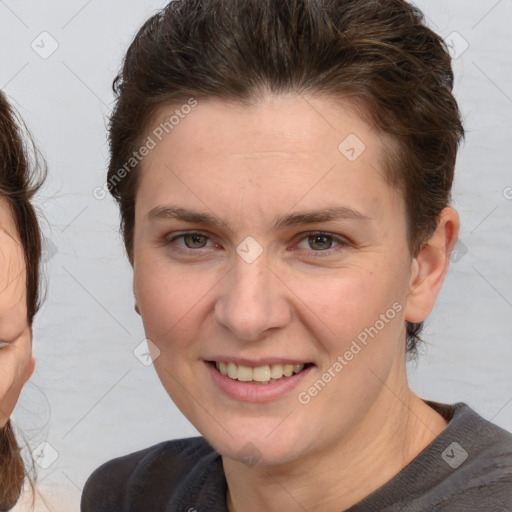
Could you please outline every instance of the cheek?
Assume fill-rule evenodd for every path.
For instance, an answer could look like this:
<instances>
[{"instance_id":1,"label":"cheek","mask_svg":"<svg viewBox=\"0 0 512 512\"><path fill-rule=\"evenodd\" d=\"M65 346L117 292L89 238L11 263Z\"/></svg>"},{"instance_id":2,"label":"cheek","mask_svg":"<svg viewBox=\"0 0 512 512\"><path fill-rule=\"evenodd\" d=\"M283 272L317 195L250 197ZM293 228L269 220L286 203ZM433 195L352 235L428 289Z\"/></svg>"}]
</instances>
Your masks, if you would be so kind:
<instances>
[{"instance_id":1,"label":"cheek","mask_svg":"<svg viewBox=\"0 0 512 512\"><path fill-rule=\"evenodd\" d=\"M156 346L152 352L154 368L170 397L188 418L193 414L194 410L189 393L184 392L183 383L194 383L194 374L198 357L197 348L193 342L196 337L194 330L200 323L197 314L200 298L207 292L182 271L169 265L164 261L138 253L134 265L134 290L144 326L146 338Z\"/></svg>"},{"instance_id":2,"label":"cheek","mask_svg":"<svg viewBox=\"0 0 512 512\"><path fill-rule=\"evenodd\" d=\"M15 241L6 233L0 227L0 338L9 341L13 341L28 325L27 313L26 270L24 256L20 243Z\"/></svg>"},{"instance_id":3,"label":"cheek","mask_svg":"<svg viewBox=\"0 0 512 512\"><path fill-rule=\"evenodd\" d=\"M147 337L159 345L166 334L186 313L186 305L189 301L187 296L191 293L190 288L179 282L178 277L171 274L167 274L152 268L150 262L146 265L142 263L134 267L134 291L145 328Z\"/></svg>"},{"instance_id":4,"label":"cheek","mask_svg":"<svg viewBox=\"0 0 512 512\"><path fill-rule=\"evenodd\" d=\"M185 271L180 266L172 265L160 256L151 256L149 250L146 254L137 254L134 266L134 291L144 325L147 337L163 351L171 342L175 349L180 345L180 341L184 344L188 344L188 340L192 335L193 326L199 326L201 322L199 316L204 307L204 301L208 301L208 296L214 287L217 280L210 272L195 272Z\"/></svg>"},{"instance_id":5,"label":"cheek","mask_svg":"<svg viewBox=\"0 0 512 512\"><path fill-rule=\"evenodd\" d=\"M308 309L318 327L316 333L325 332L324 344L328 344L329 352L338 351L379 320L380 316L392 309L386 317L386 327L392 325L400 329L401 323L397 310L401 310L405 297L405 281L400 278L399 270L386 264L387 271L370 270L379 266L371 264L352 268L335 273L303 277L295 280L294 286L290 286L305 306L305 314ZM392 307L396 303L401 306Z\"/></svg>"},{"instance_id":6,"label":"cheek","mask_svg":"<svg viewBox=\"0 0 512 512\"><path fill-rule=\"evenodd\" d=\"M345 411L351 411L351 421L355 424L366 410L360 404L372 404L382 389L382 383L400 358L405 345L400 343L404 328L405 290L398 266L394 268L390 265L387 272L378 273L360 268L357 272L353 268L344 276L326 276L321 279L311 279L303 281L297 291L298 296L307 297L306 304L314 313L310 327L326 356L320 360L321 366L319 373L301 388L300 404L308 402L309 411L339 410L339 415L348 421Z\"/></svg>"}]
</instances>

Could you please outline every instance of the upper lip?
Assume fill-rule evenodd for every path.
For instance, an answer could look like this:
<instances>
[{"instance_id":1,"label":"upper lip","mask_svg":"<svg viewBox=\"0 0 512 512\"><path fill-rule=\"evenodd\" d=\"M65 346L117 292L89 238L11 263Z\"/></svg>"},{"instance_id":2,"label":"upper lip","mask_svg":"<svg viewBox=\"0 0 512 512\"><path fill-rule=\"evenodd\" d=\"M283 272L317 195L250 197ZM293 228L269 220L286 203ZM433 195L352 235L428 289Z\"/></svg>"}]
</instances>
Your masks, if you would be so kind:
<instances>
[{"instance_id":1,"label":"upper lip","mask_svg":"<svg viewBox=\"0 0 512 512\"><path fill-rule=\"evenodd\" d=\"M282 365L289 364L295 365L298 364L307 364L311 363L311 361L295 359L292 359L284 357L275 357L267 358L249 359L240 357L226 356L215 356L211 358L205 359L207 361L231 363L238 365L253 367L257 367L269 365L282 364Z\"/></svg>"}]
</instances>

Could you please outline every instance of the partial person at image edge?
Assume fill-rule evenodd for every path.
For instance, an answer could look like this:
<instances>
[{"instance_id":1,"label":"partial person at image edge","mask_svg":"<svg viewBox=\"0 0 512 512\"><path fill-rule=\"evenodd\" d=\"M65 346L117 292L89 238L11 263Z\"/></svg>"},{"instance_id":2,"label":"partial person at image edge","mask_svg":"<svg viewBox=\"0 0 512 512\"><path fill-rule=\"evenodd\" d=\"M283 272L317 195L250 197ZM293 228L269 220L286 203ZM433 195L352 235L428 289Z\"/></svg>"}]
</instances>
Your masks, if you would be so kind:
<instances>
[{"instance_id":1,"label":"partial person at image edge","mask_svg":"<svg viewBox=\"0 0 512 512\"><path fill-rule=\"evenodd\" d=\"M10 419L23 387L35 370L35 359L32 353L32 323L40 305L39 268L41 253L41 236L38 222L32 199L44 180L46 170L45 165L33 144L23 122L2 91L0 91L0 510L11 510L17 502L25 487L27 491L24 495L28 501L34 502L35 491L34 486L35 477L22 458L17 438L19 431Z\"/></svg>"}]
</instances>

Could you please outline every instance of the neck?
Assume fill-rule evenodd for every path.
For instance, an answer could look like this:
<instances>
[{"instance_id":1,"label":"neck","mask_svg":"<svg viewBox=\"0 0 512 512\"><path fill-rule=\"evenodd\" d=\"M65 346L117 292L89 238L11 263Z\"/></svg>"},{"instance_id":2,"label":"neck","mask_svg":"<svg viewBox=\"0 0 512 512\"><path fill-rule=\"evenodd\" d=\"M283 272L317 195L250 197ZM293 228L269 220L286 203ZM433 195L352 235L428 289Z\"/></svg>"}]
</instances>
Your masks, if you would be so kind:
<instances>
[{"instance_id":1,"label":"neck","mask_svg":"<svg viewBox=\"0 0 512 512\"><path fill-rule=\"evenodd\" d=\"M237 461L223 457L223 464L228 486L227 503L229 512L287 511L338 512L354 505L387 482L411 461L445 429L447 422L439 414L412 393L406 383L399 394L390 390L400 388L386 386L366 416L350 433L326 451L306 454L298 460L281 465L249 467Z\"/></svg>"}]
</instances>

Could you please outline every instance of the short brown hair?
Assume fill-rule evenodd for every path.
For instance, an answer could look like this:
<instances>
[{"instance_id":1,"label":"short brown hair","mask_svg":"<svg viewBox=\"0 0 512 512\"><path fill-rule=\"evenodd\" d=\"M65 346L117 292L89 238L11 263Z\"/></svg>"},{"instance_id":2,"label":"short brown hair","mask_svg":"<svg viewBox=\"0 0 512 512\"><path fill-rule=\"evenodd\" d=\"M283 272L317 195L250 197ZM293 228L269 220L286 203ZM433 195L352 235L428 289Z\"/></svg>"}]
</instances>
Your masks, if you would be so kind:
<instances>
[{"instance_id":1,"label":"short brown hair","mask_svg":"<svg viewBox=\"0 0 512 512\"><path fill-rule=\"evenodd\" d=\"M415 255L435 229L440 212L449 204L458 145L464 134L457 103L452 93L453 77L450 57L443 39L426 26L421 11L402 0L175 0L145 22L128 49L121 72L113 82L117 100L109 124L110 160L107 181L110 192L119 203L121 212L121 227L129 259L133 263L133 238L137 167L119 179L119 172L138 148L156 111L164 105L185 101L189 98L213 97L248 104L257 100L263 92L323 95L350 100L363 108L365 119L393 142L387 149L384 161L388 182L402 190L407 210L408 241L411 254ZM407 349L414 355L422 325L407 323Z\"/></svg>"},{"instance_id":2,"label":"short brown hair","mask_svg":"<svg viewBox=\"0 0 512 512\"><path fill-rule=\"evenodd\" d=\"M12 211L15 225L22 244L27 272L27 319L30 325L40 305L39 268L41 252L41 237L36 214L31 199L43 181L46 170L33 145L27 147L22 131L23 124L0 90L0 197L6 198ZM21 455L10 421L4 428L0 430L0 510L10 510L18 500L27 473ZM31 160L34 164L38 159L40 173L36 173L36 165L30 166Z\"/></svg>"}]
</instances>

